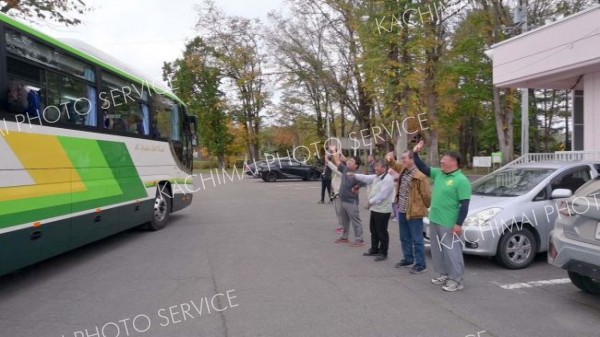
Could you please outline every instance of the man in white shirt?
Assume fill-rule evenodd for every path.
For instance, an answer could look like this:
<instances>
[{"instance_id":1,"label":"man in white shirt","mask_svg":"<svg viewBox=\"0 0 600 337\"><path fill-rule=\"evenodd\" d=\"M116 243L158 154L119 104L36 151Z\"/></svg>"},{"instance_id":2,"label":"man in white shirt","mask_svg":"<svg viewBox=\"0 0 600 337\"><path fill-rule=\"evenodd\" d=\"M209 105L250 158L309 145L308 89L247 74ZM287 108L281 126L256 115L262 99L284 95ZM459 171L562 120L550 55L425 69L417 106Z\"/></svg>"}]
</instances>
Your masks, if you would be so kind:
<instances>
[{"instance_id":1,"label":"man in white shirt","mask_svg":"<svg viewBox=\"0 0 600 337\"><path fill-rule=\"evenodd\" d=\"M375 174L371 175L355 174L356 180L371 185L368 200L368 208L371 212L370 217L371 247L368 252L363 253L364 256L376 256L375 261L382 261L387 259L389 243L388 224L392 208L392 203L394 195L394 180L393 176L387 173L388 168L386 161L380 160L374 164Z\"/></svg>"}]
</instances>

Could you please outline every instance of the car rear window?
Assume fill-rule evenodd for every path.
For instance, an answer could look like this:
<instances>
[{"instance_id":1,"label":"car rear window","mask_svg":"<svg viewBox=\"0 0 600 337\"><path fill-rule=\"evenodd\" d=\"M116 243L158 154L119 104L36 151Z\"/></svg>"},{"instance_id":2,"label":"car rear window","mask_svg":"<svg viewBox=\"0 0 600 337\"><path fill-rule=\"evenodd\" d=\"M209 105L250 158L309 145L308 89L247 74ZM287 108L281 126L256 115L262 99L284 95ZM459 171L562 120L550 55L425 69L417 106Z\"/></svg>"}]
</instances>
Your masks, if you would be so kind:
<instances>
[{"instance_id":1,"label":"car rear window","mask_svg":"<svg viewBox=\"0 0 600 337\"><path fill-rule=\"evenodd\" d=\"M598 176L593 179L587 182L583 185L576 191L575 195L580 196L584 196L589 197L595 194L596 194L600 193L600 176Z\"/></svg>"}]
</instances>

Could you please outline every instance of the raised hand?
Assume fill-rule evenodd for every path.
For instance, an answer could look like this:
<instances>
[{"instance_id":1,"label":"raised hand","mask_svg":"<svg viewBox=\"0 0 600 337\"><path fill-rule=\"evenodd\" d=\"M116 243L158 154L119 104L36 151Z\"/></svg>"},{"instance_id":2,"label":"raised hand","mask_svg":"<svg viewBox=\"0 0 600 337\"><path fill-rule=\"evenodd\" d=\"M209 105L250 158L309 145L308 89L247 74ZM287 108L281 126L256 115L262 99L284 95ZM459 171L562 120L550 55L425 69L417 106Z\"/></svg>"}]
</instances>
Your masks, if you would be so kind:
<instances>
[{"instance_id":1,"label":"raised hand","mask_svg":"<svg viewBox=\"0 0 600 337\"><path fill-rule=\"evenodd\" d=\"M423 140L420 140L418 144L417 143L413 149L413 152L418 153L421 151L424 146L424 144L425 144Z\"/></svg>"},{"instance_id":2,"label":"raised hand","mask_svg":"<svg viewBox=\"0 0 600 337\"><path fill-rule=\"evenodd\" d=\"M392 151L388 153L387 153L385 157L385 158L387 161L391 161L394 157L394 155L395 155L393 151Z\"/></svg>"}]
</instances>

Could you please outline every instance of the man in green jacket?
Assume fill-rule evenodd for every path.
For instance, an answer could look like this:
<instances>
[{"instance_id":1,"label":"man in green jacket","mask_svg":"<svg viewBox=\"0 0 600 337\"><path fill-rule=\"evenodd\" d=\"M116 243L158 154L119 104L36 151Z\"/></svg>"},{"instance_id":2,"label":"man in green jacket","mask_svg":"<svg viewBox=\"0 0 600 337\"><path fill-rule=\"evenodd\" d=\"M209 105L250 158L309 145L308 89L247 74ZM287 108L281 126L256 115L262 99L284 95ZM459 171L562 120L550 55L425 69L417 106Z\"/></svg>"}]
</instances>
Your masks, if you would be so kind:
<instances>
[{"instance_id":1,"label":"man in green jacket","mask_svg":"<svg viewBox=\"0 0 600 337\"><path fill-rule=\"evenodd\" d=\"M429 216L430 224L431 250L434 269L440 276L431 280L433 284L443 285L442 290L452 292L463 289L464 262L460 237L462 233L462 225L468 213L468 209L472 191L470 182L459 168L461 159L459 154L451 151L444 154L440 162L442 168L430 168L422 162L418 155L424 145L422 139L414 148L414 158L415 164L420 171L433 179L433 190L431 206Z\"/></svg>"}]
</instances>

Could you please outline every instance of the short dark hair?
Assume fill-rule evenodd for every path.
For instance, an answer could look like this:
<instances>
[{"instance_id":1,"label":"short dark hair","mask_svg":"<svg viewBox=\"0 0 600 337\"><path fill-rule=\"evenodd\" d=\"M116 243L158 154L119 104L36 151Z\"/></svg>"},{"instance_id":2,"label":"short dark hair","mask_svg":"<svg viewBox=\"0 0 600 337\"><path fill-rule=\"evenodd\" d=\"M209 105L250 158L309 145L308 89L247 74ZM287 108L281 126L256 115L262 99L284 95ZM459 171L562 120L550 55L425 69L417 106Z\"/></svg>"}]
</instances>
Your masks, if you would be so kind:
<instances>
[{"instance_id":1,"label":"short dark hair","mask_svg":"<svg viewBox=\"0 0 600 337\"><path fill-rule=\"evenodd\" d=\"M387 169L388 167L387 161L383 160L376 160L374 164L385 168Z\"/></svg>"},{"instance_id":2,"label":"short dark hair","mask_svg":"<svg viewBox=\"0 0 600 337\"><path fill-rule=\"evenodd\" d=\"M447 156L452 158L456 160L458 167L462 166L461 165L462 158L460 154L460 153L453 151L449 151L445 153L444 156Z\"/></svg>"},{"instance_id":3,"label":"short dark hair","mask_svg":"<svg viewBox=\"0 0 600 337\"><path fill-rule=\"evenodd\" d=\"M362 163L361 159L359 159L361 158L357 156L353 156L350 158L354 159L355 163L357 167L358 168Z\"/></svg>"}]
</instances>

